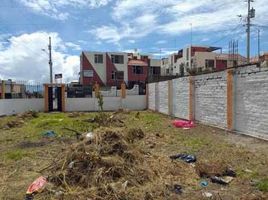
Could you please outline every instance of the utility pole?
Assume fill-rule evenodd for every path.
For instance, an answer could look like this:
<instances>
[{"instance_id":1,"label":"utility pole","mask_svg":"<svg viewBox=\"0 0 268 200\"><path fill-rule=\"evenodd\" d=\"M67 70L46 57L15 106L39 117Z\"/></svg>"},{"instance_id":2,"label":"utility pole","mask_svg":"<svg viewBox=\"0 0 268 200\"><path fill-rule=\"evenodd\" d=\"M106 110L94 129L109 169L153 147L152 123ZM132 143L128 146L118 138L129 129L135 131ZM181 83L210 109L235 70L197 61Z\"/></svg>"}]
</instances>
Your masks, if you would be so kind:
<instances>
[{"instance_id":1,"label":"utility pole","mask_svg":"<svg viewBox=\"0 0 268 200\"><path fill-rule=\"evenodd\" d=\"M189 61L189 68L192 69L192 23L190 23L191 29L191 36L190 41L191 39L190 43L189 54L190 63Z\"/></svg>"},{"instance_id":2,"label":"utility pole","mask_svg":"<svg viewBox=\"0 0 268 200\"><path fill-rule=\"evenodd\" d=\"M258 61L260 58L260 29L258 29Z\"/></svg>"},{"instance_id":3,"label":"utility pole","mask_svg":"<svg viewBox=\"0 0 268 200\"><path fill-rule=\"evenodd\" d=\"M254 18L255 16L255 10L253 7L251 10L251 2L255 2L252 0L247 0L248 5L248 9L247 24L247 60L248 64L250 61L250 30L251 22L251 18Z\"/></svg>"},{"instance_id":4,"label":"utility pole","mask_svg":"<svg viewBox=\"0 0 268 200\"><path fill-rule=\"evenodd\" d=\"M53 84L52 65L53 65L52 60L52 52L51 41L51 37L49 37L49 43L48 47L49 53L49 60L48 64L49 62L50 74L50 83Z\"/></svg>"}]
</instances>

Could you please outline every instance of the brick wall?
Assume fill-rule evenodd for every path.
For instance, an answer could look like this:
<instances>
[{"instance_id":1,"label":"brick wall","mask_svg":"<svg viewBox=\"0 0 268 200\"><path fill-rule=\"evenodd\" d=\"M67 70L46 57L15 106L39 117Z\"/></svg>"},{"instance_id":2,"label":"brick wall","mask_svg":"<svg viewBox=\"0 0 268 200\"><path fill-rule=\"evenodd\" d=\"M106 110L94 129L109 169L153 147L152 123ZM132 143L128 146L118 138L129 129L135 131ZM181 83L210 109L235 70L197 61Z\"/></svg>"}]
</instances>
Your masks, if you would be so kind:
<instances>
[{"instance_id":1,"label":"brick wall","mask_svg":"<svg viewBox=\"0 0 268 200\"><path fill-rule=\"evenodd\" d=\"M169 102L168 97L168 81L162 81L164 82L159 82L158 88L159 104L158 109L159 107L159 112L166 114L168 114L168 106Z\"/></svg>"},{"instance_id":2,"label":"brick wall","mask_svg":"<svg viewBox=\"0 0 268 200\"><path fill-rule=\"evenodd\" d=\"M173 112L172 112L174 116L180 118L185 119L189 119L189 78L187 77L185 78L180 78L174 79L172 80L173 84Z\"/></svg>"},{"instance_id":3,"label":"brick wall","mask_svg":"<svg viewBox=\"0 0 268 200\"><path fill-rule=\"evenodd\" d=\"M170 82L166 81L162 82L149 84L149 90L148 107L153 110L166 114L172 115L179 118L196 120L202 123L219 127L230 130L236 131L256 137L260 137L268 140L268 68L259 68L256 66L248 66L235 69L231 69L220 72L190 77L174 79Z\"/></svg>"},{"instance_id":4,"label":"brick wall","mask_svg":"<svg viewBox=\"0 0 268 200\"><path fill-rule=\"evenodd\" d=\"M238 68L234 75L234 88L235 92L234 101L234 128L235 130L249 134L255 134L259 136L264 135L268 136L268 68L255 68L257 67L250 67Z\"/></svg>"},{"instance_id":5,"label":"brick wall","mask_svg":"<svg viewBox=\"0 0 268 200\"><path fill-rule=\"evenodd\" d=\"M151 110L155 110L156 106L155 108L155 84L157 83L151 83L153 84L149 84L148 89L149 89L148 100L149 101L148 104L148 108Z\"/></svg>"},{"instance_id":6,"label":"brick wall","mask_svg":"<svg viewBox=\"0 0 268 200\"><path fill-rule=\"evenodd\" d=\"M225 128L227 123L227 101L226 96L227 90L226 71L209 74L197 76L194 78L195 98L195 102L194 115L196 120L198 121Z\"/></svg>"}]
</instances>

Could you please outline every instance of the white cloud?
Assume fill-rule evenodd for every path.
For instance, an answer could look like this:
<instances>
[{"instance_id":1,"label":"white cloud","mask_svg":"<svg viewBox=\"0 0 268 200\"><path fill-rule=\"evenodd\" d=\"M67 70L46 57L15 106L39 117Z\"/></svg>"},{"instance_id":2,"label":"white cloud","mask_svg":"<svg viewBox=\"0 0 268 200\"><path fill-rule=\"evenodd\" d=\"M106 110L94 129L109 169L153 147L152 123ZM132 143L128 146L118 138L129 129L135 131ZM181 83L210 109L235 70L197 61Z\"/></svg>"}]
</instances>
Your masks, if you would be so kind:
<instances>
[{"instance_id":1,"label":"white cloud","mask_svg":"<svg viewBox=\"0 0 268 200\"><path fill-rule=\"evenodd\" d=\"M66 42L65 45L73 50L77 51L81 51L82 49L80 45L70 42Z\"/></svg>"},{"instance_id":2,"label":"white cloud","mask_svg":"<svg viewBox=\"0 0 268 200\"><path fill-rule=\"evenodd\" d=\"M52 53L53 63L53 73L63 73L63 76L66 81L77 79L79 68L80 59L79 56L68 55L65 51L67 47L57 33L37 32L21 35L17 36L13 36L9 38L9 45L5 46L0 52L0 65L2 78L6 79L10 78L18 80L33 80L41 82L47 82L49 78L48 55L40 49L47 48L48 38L50 35L52 38L52 45L53 49Z\"/></svg>"},{"instance_id":3,"label":"white cloud","mask_svg":"<svg viewBox=\"0 0 268 200\"><path fill-rule=\"evenodd\" d=\"M247 9L247 5L244 1L224 0L134 0L118 0L113 7L112 18L117 23L107 25L97 28L97 31L93 32L97 39L118 43L125 38L130 39L147 36L152 33L171 35L177 35L190 32L190 24L192 24L193 32L205 32L216 33L220 31L228 31L239 24L239 18L236 16L240 14L246 16ZM263 0L258 0L251 4L256 10L256 18L253 19L253 23L266 24L268 23L268 4ZM243 27L239 27L244 31Z\"/></svg>"},{"instance_id":4,"label":"white cloud","mask_svg":"<svg viewBox=\"0 0 268 200\"><path fill-rule=\"evenodd\" d=\"M157 44L164 44L168 42L165 40L160 40L155 43Z\"/></svg>"},{"instance_id":5,"label":"white cloud","mask_svg":"<svg viewBox=\"0 0 268 200\"><path fill-rule=\"evenodd\" d=\"M137 42L134 40L128 40L129 43L134 44Z\"/></svg>"},{"instance_id":6,"label":"white cloud","mask_svg":"<svg viewBox=\"0 0 268 200\"><path fill-rule=\"evenodd\" d=\"M100 27L96 27L89 31L89 33L93 34L97 40L103 40L107 42L116 44L118 45L120 40L124 39L128 39L132 40L137 38L141 38L147 35L153 31L154 31L154 27L157 23L156 16L152 14L144 14L144 15L137 17L134 19L130 21L126 21L122 22L120 27L111 24L109 25L104 25Z\"/></svg>"},{"instance_id":7,"label":"white cloud","mask_svg":"<svg viewBox=\"0 0 268 200\"><path fill-rule=\"evenodd\" d=\"M62 8L69 6L73 8L91 8L89 9L101 7L106 5L112 0L17 0L20 2L25 6L31 9L35 12L41 14L60 20L65 20L69 17L69 13L64 11L62 11Z\"/></svg>"}]
</instances>

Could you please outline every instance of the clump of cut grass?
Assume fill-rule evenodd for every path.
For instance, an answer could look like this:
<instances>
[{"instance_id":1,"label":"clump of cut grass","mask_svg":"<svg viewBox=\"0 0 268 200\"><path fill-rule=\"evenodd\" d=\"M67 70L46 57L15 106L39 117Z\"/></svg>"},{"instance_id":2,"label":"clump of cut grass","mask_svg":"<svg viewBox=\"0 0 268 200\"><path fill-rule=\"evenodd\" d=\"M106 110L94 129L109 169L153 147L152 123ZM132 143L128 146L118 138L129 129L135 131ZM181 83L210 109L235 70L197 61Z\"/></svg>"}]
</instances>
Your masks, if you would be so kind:
<instances>
[{"instance_id":1,"label":"clump of cut grass","mask_svg":"<svg viewBox=\"0 0 268 200\"><path fill-rule=\"evenodd\" d=\"M25 152L21 150L12 150L14 151L10 151L6 153L6 158L9 158L7 159L18 161L16 160L20 160L24 157L29 155Z\"/></svg>"},{"instance_id":2,"label":"clump of cut grass","mask_svg":"<svg viewBox=\"0 0 268 200\"><path fill-rule=\"evenodd\" d=\"M268 192L268 178L266 178L262 180L257 184L257 188L261 191L266 192Z\"/></svg>"}]
</instances>

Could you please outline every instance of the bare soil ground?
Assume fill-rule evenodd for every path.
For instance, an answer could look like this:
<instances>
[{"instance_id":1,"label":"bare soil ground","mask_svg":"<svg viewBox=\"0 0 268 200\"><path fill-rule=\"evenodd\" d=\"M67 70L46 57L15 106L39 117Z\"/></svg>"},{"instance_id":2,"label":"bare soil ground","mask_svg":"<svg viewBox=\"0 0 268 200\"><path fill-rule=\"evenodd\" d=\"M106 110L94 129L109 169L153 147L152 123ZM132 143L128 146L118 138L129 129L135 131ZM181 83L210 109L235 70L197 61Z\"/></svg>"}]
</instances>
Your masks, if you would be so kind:
<instances>
[{"instance_id":1,"label":"bare soil ground","mask_svg":"<svg viewBox=\"0 0 268 200\"><path fill-rule=\"evenodd\" d=\"M174 128L171 124L172 118L160 114L147 112L120 112L115 114L107 113L106 124L98 113L74 113L32 114L0 118L0 199L23 199L28 186L41 175L48 175L51 183L46 191L36 195L34 199L58 199L135 200L161 199L165 200L186 199L210 199L203 196L204 192L212 193L211 199L228 200L236 199L249 200L268 199L268 142L240 135L231 134L219 129L198 124L195 128L188 130ZM238 174L231 183L225 186L211 182L208 177L200 177L200 171L209 175L219 174L227 168L231 168ZM172 161L169 156L179 153L185 153L194 154L197 158L197 163L189 164L179 160ZM80 133L93 132L95 139L89 142L81 139L77 140L77 133L69 131L73 129ZM43 137L42 132L52 130L57 133L57 137L49 138ZM208 180L208 187L199 186L202 180ZM177 185L182 187L181 194L176 191ZM63 192L63 196L59 191Z\"/></svg>"}]
</instances>

